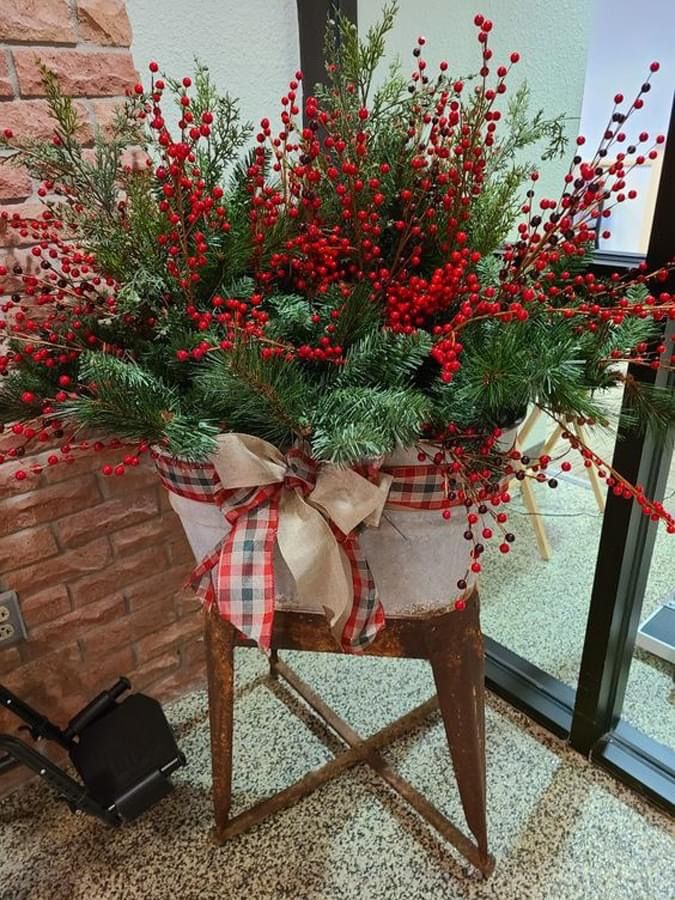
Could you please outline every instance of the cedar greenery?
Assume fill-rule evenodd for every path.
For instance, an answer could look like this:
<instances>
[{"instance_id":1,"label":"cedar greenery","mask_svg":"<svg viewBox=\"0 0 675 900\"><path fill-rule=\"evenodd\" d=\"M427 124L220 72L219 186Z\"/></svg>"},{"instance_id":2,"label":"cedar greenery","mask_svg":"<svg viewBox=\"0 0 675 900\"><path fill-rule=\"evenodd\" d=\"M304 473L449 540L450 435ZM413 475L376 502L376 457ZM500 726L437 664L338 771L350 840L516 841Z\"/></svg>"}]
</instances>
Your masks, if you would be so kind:
<instances>
[{"instance_id":1,"label":"cedar greenery","mask_svg":"<svg viewBox=\"0 0 675 900\"><path fill-rule=\"evenodd\" d=\"M19 302L7 310L9 352L0 357L0 421L94 430L145 446L156 443L188 461L207 458L221 430L247 431L283 448L301 438L318 459L346 465L469 428L479 434L516 422L534 402L558 419L608 421L602 391L625 383L637 426L665 433L675 420L675 403L669 391L647 389L623 374L626 358L652 363L661 324L645 314L652 285L642 274L631 282L609 281L602 292L583 276L594 232L587 223L605 188L598 174L567 190L544 229L525 188L533 175L527 154L548 160L564 152L563 118L530 113L526 84L509 97L498 130L492 117L497 97L480 74L461 79L443 69L435 79L420 66L410 82L395 65L377 81L397 6L391 2L363 39L342 15L327 28L327 82L307 99L308 125L295 124L296 87L289 89L280 138L262 122L257 149L245 152L251 132L230 95L219 96L204 65L197 63L193 82L154 78L150 90L133 92L108 133L97 133L92 159L85 151L74 107L50 71L42 70L56 134L50 142L4 137L4 147L44 185L47 220L14 224L57 248L57 260L42 256L44 276L25 275L25 287L51 312L41 321ZM457 172L445 152L457 127L465 138L464 159L481 161ZM175 137L163 119L164 93L174 99L182 117ZM133 149L147 156L148 164L130 168L127 155ZM528 211L526 228L512 237L524 203ZM566 209L574 221L553 241ZM428 295L431 304L412 316L411 309ZM402 309L415 320L404 324L393 315Z\"/></svg>"}]
</instances>

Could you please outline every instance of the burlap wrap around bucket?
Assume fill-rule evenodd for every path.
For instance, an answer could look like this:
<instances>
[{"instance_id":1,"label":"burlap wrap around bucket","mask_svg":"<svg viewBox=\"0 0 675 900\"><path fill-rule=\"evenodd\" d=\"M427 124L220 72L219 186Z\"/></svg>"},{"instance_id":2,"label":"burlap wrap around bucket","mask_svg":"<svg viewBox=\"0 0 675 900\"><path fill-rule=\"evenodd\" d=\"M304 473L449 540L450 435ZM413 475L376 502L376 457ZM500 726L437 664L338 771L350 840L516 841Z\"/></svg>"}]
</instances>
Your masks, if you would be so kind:
<instances>
[{"instance_id":1,"label":"burlap wrap around bucket","mask_svg":"<svg viewBox=\"0 0 675 900\"><path fill-rule=\"evenodd\" d=\"M385 505L378 527L365 526L359 530L359 540L368 560L386 616L426 614L435 609L447 608L461 592L457 588L458 579L466 579L468 592L476 576L467 575L471 545L463 536L467 528L465 509L460 506L452 508L450 520L444 520L441 509L408 508ZM179 517L197 562L204 558L228 533L230 527L218 505L198 502L169 492L170 503ZM295 596L293 578L277 546L274 555L277 607L317 612L322 609L321 597L316 597L316 604L300 603ZM416 449L393 453L384 460L383 470L419 466ZM345 574L349 563L344 559Z\"/></svg>"}]
</instances>

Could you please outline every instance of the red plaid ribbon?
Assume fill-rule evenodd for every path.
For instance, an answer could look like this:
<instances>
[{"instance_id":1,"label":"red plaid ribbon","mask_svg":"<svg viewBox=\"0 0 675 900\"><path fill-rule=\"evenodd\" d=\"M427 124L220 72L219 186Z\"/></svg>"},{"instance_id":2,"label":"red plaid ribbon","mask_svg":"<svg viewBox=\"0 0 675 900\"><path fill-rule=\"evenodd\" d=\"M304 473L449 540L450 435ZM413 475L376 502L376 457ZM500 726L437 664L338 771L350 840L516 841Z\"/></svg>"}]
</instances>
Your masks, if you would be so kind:
<instances>
[{"instance_id":1,"label":"red plaid ribbon","mask_svg":"<svg viewBox=\"0 0 675 900\"><path fill-rule=\"evenodd\" d=\"M191 464L154 453L154 460L161 481L169 491L195 501L218 504L231 527L224 539L203 559L191 574L189 581L206 604L217 602L220 613L240 631L264 648L270 648L276 595L273 556L279 522L279 500L283 489L296 489L306 496L312 491L316 480L316 463L299 449L293 448L286 454L287 472L283 481L261 486L229 490L222 487L214 466L209 463ZM384 615L372 574L355 532L345 535L329 520L331 529L350 565L353 588L353 607L342 632L341 643L346 652L359 652L370 644L384 625Z\"/></svg>"},{"instance_id":2,"label":"red plaid ribbon","mask_svg":"<svg viewBox=\"0 0 675 900\"><path fill-rule=\"evenodd\" d=\"M250 488L224 489L214 466L209 463L193 464L155 454L154 459L161 481L169 491L195 501L217 504L232 527L226 536L195 568L189 580L207 606L216 600L221 615L247 636L266 649L270 647L274 612L275 584L273 557L279 520L279 500L282 489L299 489L305 496L312 491L316 478L316 463L299 449L293 448L286 456L288 468L284 481ZM342 632L342 647L348 652L360 652L372 642L386 622L371 571L355 531L345 535L329 520L330 527L350 564L353 588L353 607ZM447 473L438 465L420 464L389 467L366 466L354 468L364 476L377 483L381 472L392 476L386 507L422 510L443 509L463 503L462 492L450 502Z\"/></svg>"},{"instance_id":3,"label":"red plaid ribbon","mask_svg":"<svg viewBox=\"0 0 675 900\"><path fill-rule=\"evenodd\" d=\"M430 510L443 509L463 503L463 494L451 502L448 498L450 490L447 475L440 466L427 464L405 466L383 467L381 471L392 476L392 481L387 500L387 506L392 507Z\"/></svg>"}]
</instances>

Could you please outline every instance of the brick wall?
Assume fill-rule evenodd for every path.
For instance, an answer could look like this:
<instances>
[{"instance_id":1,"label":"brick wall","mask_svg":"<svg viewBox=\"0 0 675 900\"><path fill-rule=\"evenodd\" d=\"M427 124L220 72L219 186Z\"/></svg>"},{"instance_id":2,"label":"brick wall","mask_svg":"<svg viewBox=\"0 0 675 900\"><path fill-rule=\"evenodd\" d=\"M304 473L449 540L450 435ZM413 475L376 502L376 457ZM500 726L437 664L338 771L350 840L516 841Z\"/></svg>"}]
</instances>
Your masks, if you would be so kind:
<instances>
[{"instance_id":1,"label":"brick wall","mask_svg":"<svg viewBox=\"0 0 675 900\"><path fill-rule=\"evenodd\" d=\"M192 560L181 529L151 468L142 465L121 477L104 477L99 470L108 459L99 454L81 457L75 463L46 466L39 476L17 482L11 464L0 465L0 589L17 590L28 631L28 641L0 652L0 680L61 723L120 673L131 677L134 684L163 700L203 680L201 619L193 595L180 589ZM19 135L49 136L50 122L35 63L37 55L60 75L64 88L78 97L78 106L93 135L94 124L105 125L125 88L137 79L129 48L132 33L122 0L15 0L3 3L0 18L0 128L10 127ZM35 186L24 172L0 164L0 212L36 209ZM31 260L29 248L8 245L9 239L0 227L0 255L24 263ZM0 778L0 795L27 775L22 768ZM19 721L0 712L0 731L15 731Z\"/></svg>"}]
</instances>

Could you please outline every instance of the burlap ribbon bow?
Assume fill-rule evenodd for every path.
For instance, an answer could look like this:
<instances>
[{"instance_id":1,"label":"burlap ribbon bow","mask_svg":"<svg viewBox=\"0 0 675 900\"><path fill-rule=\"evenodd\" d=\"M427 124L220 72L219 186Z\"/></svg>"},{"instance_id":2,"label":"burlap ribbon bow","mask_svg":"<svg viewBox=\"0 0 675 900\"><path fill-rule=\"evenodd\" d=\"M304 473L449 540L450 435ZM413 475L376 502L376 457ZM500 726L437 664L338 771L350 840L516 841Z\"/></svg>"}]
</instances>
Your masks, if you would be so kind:
<instances>
[{"instance_id":1,"label":"burlap ribbon bow","mask_svg":"<svg viewBox=\"0 0 675 900\"><path fill-rule=\"evenodd\" d=\"M231 528L220 544L196 568L191 579L200 593L217 603L221 612L234 626L266 649L270 646L276 591L273 553L276 544L295 582L295 597L303 607L324 609L335 637L347 651L358 651L371 642L385 621L371 573L354 529L363 523L378 525L392 479L384 474L376 485L353 470L317 463L297 446L284 454L268 442L250 435L230 433L218 436L218 448L211 458L222 487L218 501Z\"/></svg>"}]
</instances>

